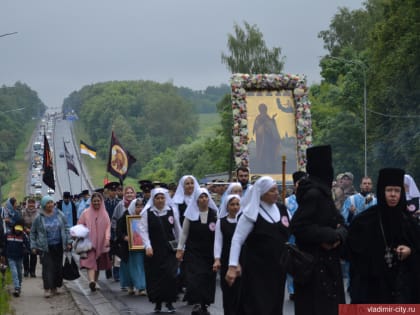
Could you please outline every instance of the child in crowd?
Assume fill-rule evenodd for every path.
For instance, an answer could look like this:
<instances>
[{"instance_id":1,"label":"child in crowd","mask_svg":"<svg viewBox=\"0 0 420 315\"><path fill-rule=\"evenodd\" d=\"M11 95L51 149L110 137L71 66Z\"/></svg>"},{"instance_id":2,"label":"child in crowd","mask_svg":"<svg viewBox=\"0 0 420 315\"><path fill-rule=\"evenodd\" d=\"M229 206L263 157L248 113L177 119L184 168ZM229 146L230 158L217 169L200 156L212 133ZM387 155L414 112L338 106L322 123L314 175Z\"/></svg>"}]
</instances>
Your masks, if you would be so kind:
<instances>
[{"instance_id":1,"label":"child in crowd","mask_svg":"<svg viewBox=\"0 0 420 315\"><path fill-rule=\"evenodd\" d=\"M29 242L27 235L23 232L23 224L19 220L5 236L5 241L4 250L2 256L7 258L8 263L12 276L14 286L14 290L13 295L18 298L20 295L22 283L22 272L23 260L24 254L30 249Z\"/></svg>"}]
</instances>

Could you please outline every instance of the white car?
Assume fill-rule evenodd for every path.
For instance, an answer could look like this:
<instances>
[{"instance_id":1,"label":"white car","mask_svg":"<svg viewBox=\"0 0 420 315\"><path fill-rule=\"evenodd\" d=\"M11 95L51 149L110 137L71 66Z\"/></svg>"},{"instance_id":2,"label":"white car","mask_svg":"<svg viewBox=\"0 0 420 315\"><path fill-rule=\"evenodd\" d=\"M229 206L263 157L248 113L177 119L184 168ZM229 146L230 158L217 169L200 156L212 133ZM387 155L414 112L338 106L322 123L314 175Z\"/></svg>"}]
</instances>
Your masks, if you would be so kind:
<instances>
[{"instance_id":1,"label":"white car","mask_svg":"<svg viewBox=\"0 0 420 315\"><path fill-rule=\"evenodd\" d=\"M55 193L54 189L50 188L48 188L47 193L50 194L54 194Z\"/></svg>"},{"instance_id":2,"label":"white car","mask_svg":"<svg viewBox=\"0 0 420 315\"><path fill-rule=\"evenodd\" d=\"M37 196L41 196L42 194L42 189L38 188L36 190L35 188L34 194Z\"/></svg>"}]
</instances>

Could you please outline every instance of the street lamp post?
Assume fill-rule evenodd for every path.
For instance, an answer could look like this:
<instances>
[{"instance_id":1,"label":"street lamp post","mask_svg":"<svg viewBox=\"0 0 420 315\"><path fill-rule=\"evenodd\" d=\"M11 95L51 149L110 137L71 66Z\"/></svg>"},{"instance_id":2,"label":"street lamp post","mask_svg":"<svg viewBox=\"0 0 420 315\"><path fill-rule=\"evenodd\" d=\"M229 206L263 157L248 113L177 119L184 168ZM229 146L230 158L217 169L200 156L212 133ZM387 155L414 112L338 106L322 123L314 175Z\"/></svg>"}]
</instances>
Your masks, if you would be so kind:
<instances>
[{"instance_id":1,"label":"street lamp post","mask_svg":"<svg viewBox=\"0 0 420 315\"><path fill-rule=\"evenodd\" d=\"M364 90L363 94L364 122L364 176L367 176L367 83L366 70L367 66L366 65L363 61L356 59L357 60L352 60L336 57L329 56L328 59L332 59L346 63L352 64L361 67L363 72L363 79L364 83L363 86Z\"/></svg>"}]
</instances>

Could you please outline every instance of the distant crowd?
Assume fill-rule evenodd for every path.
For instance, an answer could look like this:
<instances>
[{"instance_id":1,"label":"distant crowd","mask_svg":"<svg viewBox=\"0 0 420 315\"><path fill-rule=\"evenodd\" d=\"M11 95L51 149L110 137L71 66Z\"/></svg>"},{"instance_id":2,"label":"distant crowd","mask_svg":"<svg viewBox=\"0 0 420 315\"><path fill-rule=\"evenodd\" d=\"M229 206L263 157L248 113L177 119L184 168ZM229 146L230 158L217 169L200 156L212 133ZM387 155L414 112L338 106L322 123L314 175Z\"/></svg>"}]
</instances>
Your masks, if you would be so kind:
<instances>
[{"instance_id":1,"label":"distant crowd","mask_svg":"<svg viewBox=\"0 0 420 315\"><path fill-rule=\"evenodd\" d=\"M2 208L0 229L1 271L8 267L12 275L15 298L21 295L23 277L37 277L35 272L38 259L42 264L42 277L45 297L50 298L57 294L63 283L63 254L71 252L79 257L79 268L86 270L91 293L99 288L98 280L99 272L104 269L107 280L119 281L122 290L128 294L148 297L156 312L176 312L174 304L180 300L192 305L191 314L210 314L208 307L215 302L216 276L219 272L224 314L282 314L285 290L295 306L295 314L338 314L338 304L345 304L345 289L349 294L352 303L363 304L420 303L420 273L417 269L420 262L420 193L413 178L400 169L388 168L380 170L375 192L370 176L362 177L358 192L353 185L354 175L348 171L334 176L330 146L308 148L306 172L297 171L293 174L294 192L285 199L281 199L277 182L268 176L255 176L251 181L248 167L238 167L234 181L228 183L218 179L201 187L193 175L184 175L176 185L147 180L139 180L139 189L112 181L96 191L83 190L78 196L66 191L57 203L47 194L39 202L29 197L23 204L10 197ZM292 244L311 259L310 268L304 272L297 267L289 274L284 262L287 255L286 243Z\"/></svg>"}]
</instances>

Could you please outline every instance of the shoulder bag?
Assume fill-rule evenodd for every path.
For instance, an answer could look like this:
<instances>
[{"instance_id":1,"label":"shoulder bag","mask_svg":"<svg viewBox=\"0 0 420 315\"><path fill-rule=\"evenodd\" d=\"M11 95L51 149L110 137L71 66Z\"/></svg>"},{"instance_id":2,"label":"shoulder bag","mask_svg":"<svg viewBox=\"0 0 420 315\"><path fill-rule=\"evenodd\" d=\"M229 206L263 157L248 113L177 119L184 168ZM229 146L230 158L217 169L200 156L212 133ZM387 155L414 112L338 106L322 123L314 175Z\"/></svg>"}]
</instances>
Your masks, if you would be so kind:
<instances>
[{"instance_id":1,"label":"shoulder bag","mask_svg":"<svg viewBox=\"0 0 420 315\"><path fill-rule=\"evenodd\" d=\"M313 274L314 268L315 260L314 256L301 250L294 244L288 242L284 244L284 249L280 259L280 263L286 272L292 276L294 281L299 284L304 284L311 280Z\"/></svg>"}]
</instances>

